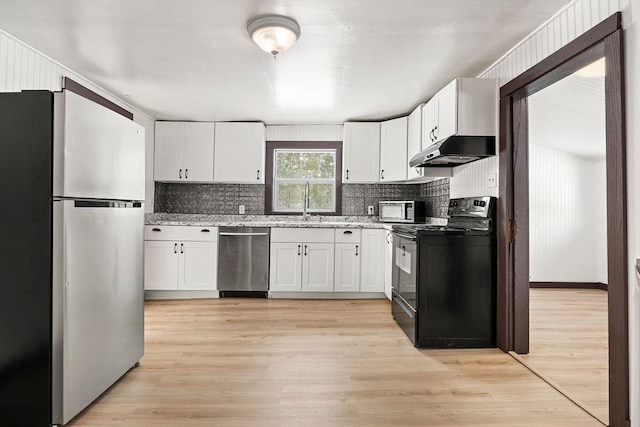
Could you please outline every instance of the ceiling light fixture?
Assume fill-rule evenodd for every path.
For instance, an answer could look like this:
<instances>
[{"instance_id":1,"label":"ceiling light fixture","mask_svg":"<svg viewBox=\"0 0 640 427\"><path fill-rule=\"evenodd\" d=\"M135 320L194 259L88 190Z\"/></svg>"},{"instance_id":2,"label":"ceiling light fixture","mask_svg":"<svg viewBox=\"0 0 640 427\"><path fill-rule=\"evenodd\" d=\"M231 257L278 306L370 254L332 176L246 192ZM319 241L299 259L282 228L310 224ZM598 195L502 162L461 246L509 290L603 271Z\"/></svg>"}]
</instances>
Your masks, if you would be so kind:
<instances>
[{"instance_id":1,"label":"ceiling light fixture","mask_svg":"<svg viewBox=\"0 0 640 427\"><path fill-rule=\"evenodd\" d=\"M247 30L253 41L263 50L268 53L272 54L275 59L278 54L290 48L296 42L300 35L300 28L296 21L288 17L276 15L268 15L253 19L247 26Z\"/></svg>"}]
</instances>

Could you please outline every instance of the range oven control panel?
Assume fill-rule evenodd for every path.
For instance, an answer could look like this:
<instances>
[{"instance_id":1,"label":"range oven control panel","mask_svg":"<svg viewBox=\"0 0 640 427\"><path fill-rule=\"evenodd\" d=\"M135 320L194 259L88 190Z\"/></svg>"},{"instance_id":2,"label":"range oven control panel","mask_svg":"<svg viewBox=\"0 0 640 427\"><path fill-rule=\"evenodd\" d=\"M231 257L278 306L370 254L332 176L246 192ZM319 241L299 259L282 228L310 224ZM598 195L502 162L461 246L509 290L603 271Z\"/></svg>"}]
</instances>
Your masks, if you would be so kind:
<instances>
[{"instance_id":1,"label":"range oven control panel","mask_svg":"<svg viewBox=\"0 0 640 427\"><path fill-rule=\"evenodd\" d=\"M494 198L490 197L470 197L466 198L459 198L450 200L448 212L449 217L470 216L482 218L489 218L492 213L492 209L494 208L493 203Z\"/></svg>"}]
</instances>

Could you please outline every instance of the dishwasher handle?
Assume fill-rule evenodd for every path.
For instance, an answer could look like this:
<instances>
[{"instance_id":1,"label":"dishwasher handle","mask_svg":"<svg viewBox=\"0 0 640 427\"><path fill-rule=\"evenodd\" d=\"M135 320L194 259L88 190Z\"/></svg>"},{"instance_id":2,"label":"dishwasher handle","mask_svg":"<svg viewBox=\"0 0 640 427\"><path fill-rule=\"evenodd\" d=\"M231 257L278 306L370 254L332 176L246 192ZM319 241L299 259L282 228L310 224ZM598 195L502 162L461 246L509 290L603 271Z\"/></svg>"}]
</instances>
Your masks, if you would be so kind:
<instances>
[{"instance_id":1,"label":"dishwasher handle","mask_svg":"<svg viewBox=\"0 0 640 427\"><path fill-rule=\"evenodd\" d=\"M248 233L238 232L220 232L219 235L222 236L268 236L269 234L270 233L252 232Z\"/></svg>"}]
</instances>

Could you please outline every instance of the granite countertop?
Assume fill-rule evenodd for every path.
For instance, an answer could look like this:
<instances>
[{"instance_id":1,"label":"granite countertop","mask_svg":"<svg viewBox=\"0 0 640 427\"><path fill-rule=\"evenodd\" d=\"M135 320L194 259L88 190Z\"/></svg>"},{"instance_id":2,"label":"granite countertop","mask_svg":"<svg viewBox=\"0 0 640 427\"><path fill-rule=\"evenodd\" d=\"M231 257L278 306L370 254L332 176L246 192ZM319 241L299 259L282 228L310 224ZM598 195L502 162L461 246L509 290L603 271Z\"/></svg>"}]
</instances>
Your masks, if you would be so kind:
<instances>
[{"instance_id":1,"label":"granite countertop","mask_svg":"<svg viewBox=\"0 0 640 427\"><path fill-rule=\"evenodd\" d=\"M220 226L251 227L282 227L305 228L390 228L389 224L377 222L377 217L371 216L322 216L314 215L305 221L302 216L276 215L218 215L196 214L183 214L152 213L144 215L146 225Z\"/></svg>"},{"instance_id":2,"label":"granite countertop","mask_svg":"<svg viewBox=\"0 0 640 427\"><path fill-rule=\"evenodd\" d=\"M183 214L151 213L145 215L145 225L155 225L210 226L263 227L319 228L364 228L391 229L391 224L378 222L378 216L322 216L314 215L305 221L302 216L276 215L218 215L196 214ZM438 218L428 218L427 223L438 225L446 225L446 219Z\"/></svg>"}]
</instances>

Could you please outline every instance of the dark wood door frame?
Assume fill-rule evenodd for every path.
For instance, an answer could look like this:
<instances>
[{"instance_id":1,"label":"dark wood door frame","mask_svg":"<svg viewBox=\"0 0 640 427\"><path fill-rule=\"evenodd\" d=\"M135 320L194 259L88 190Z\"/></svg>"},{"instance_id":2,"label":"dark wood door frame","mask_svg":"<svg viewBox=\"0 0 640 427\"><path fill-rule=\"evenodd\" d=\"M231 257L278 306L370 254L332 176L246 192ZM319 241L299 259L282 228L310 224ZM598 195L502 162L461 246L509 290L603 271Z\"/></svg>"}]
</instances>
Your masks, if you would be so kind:
<instances>
[{"instance_id":1,"label":"dark wood door frame","mask_svg":"<svg viewBox=\"0 0 640 427\"><path fill-rule=\"evenodd\" d=\"M501 87L500 94L499 199L498 257L499 261L498 284L498 347L504 351L527 353L529 348L529 283L528 158L528 120L527 97L571 74L586 65L604 56L606 64L605 88L607 196L608 305L609 333L609 414L611 426L629 426L628 297L626 195L626 153L624 83L624 64L622 38L621 14L619 11L541 62Z\"/></svg>"}]
</instances>

